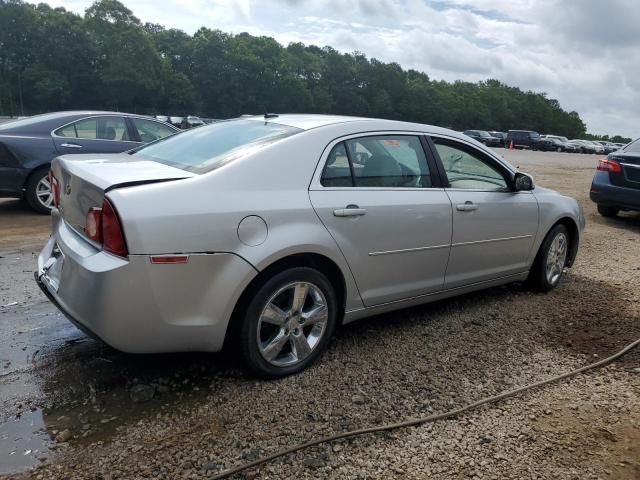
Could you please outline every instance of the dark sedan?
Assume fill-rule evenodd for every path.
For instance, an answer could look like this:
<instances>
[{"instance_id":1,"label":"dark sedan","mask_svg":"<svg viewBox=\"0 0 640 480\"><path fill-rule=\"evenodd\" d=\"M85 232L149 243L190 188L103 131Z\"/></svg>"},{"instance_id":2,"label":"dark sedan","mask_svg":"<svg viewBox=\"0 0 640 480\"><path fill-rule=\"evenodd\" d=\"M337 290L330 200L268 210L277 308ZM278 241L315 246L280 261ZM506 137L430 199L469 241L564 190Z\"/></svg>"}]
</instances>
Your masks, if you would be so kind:
<instances>
[{"instance_id":1,"label":"dark sedan","mask_svg":"<svg viewBox=\"0 0 640 480\"><path fill-rule=\"evenodd\" d=\"M541 137L537 144L537 149L544 151L555 151L560 152L565 151L565 145L562 141L557 138L553 137Z\"/></svg>"},{"instance_id":2,"label":"dark sedan","mask_svg":"<svg viewBox=\"0 0 640 480\"><path fill-rule=\"evenodd\" d=\"M466 130L462 133L468 136L487 146L494 147L500 146L501 140L498 138L491 135L486 131L478 130Z\"/></svg>"},{"instance_id":3,"label":"dark sedan","mask_svg":"<svg viewBox=\"0 0 640 480\"><path fill-rule=\"evenodd\" d=\"M42 213L50 213L53 197L48 178L49 167L52 159L60 155L83 153L119 153L179 132L180 130L171 125L148 117L114 112L68 111L40 115L0 125L0 197L24 198L34 209Z\"/></svg>"},{"instance_id":4,"label":"dark sedan","mask_svg":"<svg viewBox=\"0 0 640 480\"><path fill-rule=\"evenodd\" d=\"M504 147L506 148L507 146L506 142L507 134L506 132L494 131L489 131L488 133L499 140L499 146Z\"/></svg>"},{"instance_id":5,"label":"dark sedan","mask_svg":"<svg viewBox=\"0 0 640 480\"><path fill-rule=\"evenodd\" d=\"M609 154L606 158L599 161L591 186L590 197L597 205L599 213L606 217L616 216L620 210L640 210L640 138L626 146L621 150Z\"/></svg>"}]
</instances>

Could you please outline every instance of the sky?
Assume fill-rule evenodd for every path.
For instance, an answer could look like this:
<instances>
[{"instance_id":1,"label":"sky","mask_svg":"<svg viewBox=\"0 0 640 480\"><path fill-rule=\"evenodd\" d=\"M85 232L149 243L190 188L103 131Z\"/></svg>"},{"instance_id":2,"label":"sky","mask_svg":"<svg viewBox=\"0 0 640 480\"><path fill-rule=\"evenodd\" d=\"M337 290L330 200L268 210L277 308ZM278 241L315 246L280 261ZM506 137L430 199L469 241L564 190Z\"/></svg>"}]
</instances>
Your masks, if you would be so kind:
<instances>
[{"instance_id":1,"label":"sky","mask_svg":"<svg viewBox=\"0 0 640 480\"><path fill-rule=\"evenodd\" d=\"M548 93L548 97L557 99L565 110L578 112L592 134L618 134L635 138L640 135L640 0L130 0L121 0L141 21L157 23L192 34L202 26L227 32L272 36L284 45L293 41L322 46L329 45L342 52L360 51L368 56L425 72L433 79L478 81L493 78L522 89ZM91 0L48 0L50 5L81 13L91 4Z\"/></svg>"}]
</instances>

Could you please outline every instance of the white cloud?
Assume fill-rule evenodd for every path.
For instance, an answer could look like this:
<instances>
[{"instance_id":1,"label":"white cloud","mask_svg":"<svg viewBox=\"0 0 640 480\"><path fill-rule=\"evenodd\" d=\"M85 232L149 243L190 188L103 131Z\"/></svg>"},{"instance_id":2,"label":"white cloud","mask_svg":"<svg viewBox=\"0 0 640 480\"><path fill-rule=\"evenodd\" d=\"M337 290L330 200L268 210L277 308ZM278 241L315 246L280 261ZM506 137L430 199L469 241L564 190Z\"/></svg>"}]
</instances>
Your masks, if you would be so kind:
<instances>
[{"instance_id":1,"label":"white cloud","mask_svg":"<svg viewBox=\"0 0 640 480\"><path fill-rule=\"evenodd\" d=\"M435 79L475 81L494 78L515 86L547 93L550 98L557 98L565 110L577 110L593 133L619 133L634 137L639 135L640 73L640 37L635 30L640 23L640 3L636 0L585 0L577 1L555 0L188 0L123 0L140 20L182 29L192 34L201 26L237 33L244 31L274 37L283 44L293 41L322 46L329 45L341 51L360 51L371 57L423 71ZM82 13L92 2L85 0L49 0L49 4Z\"/></svg>"}]
</instances>

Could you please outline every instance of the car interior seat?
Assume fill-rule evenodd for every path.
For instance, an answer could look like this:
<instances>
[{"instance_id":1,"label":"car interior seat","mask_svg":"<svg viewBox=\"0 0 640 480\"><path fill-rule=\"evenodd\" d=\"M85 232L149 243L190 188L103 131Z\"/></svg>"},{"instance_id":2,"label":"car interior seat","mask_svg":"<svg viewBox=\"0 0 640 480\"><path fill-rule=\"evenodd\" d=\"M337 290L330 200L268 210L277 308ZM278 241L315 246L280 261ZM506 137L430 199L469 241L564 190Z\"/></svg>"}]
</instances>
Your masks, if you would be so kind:
<instances>
[{"instance_id":1,"label":"car interior seat","mask_svg":"<svg viewBox=\"0 0 640 480\"><path fill-rule=\"evenodd\" d=\"M404 181L401 167L393 157L385 155L376 154L371 156L367 161L360 175L357 180L358 185L365 186L381 187L386 186L402 186Z\"/></svg>"}]
</instances>

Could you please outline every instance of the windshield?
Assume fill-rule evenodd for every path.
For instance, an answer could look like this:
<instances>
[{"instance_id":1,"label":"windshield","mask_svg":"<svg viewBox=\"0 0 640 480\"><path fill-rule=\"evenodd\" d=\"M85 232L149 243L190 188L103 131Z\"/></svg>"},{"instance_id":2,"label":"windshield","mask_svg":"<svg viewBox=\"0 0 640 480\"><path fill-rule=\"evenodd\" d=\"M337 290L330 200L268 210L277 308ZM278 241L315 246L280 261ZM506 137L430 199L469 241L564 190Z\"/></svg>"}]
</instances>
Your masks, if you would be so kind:
<instances>
[{"instance_id":1,"label":"windshield","mask_svg":"<svg viewBox=\"0 0 640 480\"><path fill-rule=\"evenodd\" d=\"M144 157L154 161L196 173L204 173L215 169L238 158L245 156L273 143L302 131L298 128L278 124L252 120L231 120L200 127L153 143L136 150L133 155Z\"/></svg>"},{"instance_id":2,"label":"windshield","mask_svg":"<svg viewBox=\"0 0 640 480\"><path fill-rule=\"evenodd\" d=\"M478 131L479 136L484 137L491 137L491 135L486 131Z\"/></svg>"}]
</instances>

